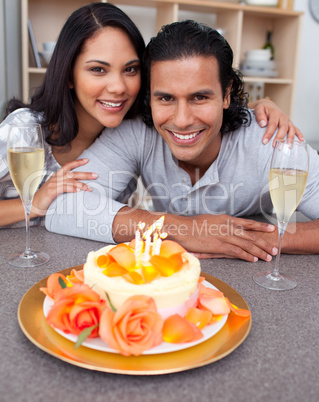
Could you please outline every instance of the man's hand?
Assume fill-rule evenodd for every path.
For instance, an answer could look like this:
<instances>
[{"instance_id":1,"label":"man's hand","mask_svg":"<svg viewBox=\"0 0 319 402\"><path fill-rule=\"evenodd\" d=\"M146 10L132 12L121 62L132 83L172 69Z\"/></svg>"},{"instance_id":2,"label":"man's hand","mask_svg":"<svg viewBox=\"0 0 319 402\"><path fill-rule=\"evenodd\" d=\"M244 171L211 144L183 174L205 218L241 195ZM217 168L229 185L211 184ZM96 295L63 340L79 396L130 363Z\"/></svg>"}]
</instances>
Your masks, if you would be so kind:
<instances>
[{"instance_id":1,"label":"man's hand","mask_svg":"<svg viewBox=\"0 0 319 402\"><path fill-rule=\"evenodd\" d=\"M180 224L181 232L170 237L170 225L165 225L165 230L170 238L177 241L189 251L193 253L200 258L237 258L252 262L256 262L260 259L267 261L271 261L273 256L277 254L277 249L272 243L265 240L261 234L272 233L276 229L273 225L240 218L236 218L226 215L199 215L189 218L182 218ZM188 220L188 233L183 235L184 219Z\"/></svg>"},{"instance_id":2,"label":"man's hand","mask_svg":"<svg viewBox=\"0 0 319 402\"><path fill-rule=\"evenodd\" d=\"M169 234L167 238L175 241L182 245L186 250L203 258L237 258L252 262L256 262L259 259L267 261L271 261L273 256L277 254L277 249L274 245L263 238L261 234L266 234L274 232L275 226L246 219L232 217L228 215L212 215L206 214L189 217L185 217L172 214L165 214L165 219L163 231ZM125 207L123 207L116 215L113 222L113 240L118 243L132 240L137 226L138 222L145 222L147 227L154 223L160 216L159 212L155 214L147 211ZM124 236L122 231L117 228L127 228Z\"/></svg>"}]
</instances>

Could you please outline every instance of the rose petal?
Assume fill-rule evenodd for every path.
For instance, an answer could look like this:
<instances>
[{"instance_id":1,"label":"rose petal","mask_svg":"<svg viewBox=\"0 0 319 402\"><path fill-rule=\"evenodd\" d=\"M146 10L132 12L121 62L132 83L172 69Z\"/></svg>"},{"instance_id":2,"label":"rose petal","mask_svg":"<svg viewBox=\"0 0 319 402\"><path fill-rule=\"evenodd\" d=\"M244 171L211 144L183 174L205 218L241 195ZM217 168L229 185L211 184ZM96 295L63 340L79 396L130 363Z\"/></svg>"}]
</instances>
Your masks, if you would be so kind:
<instances>
[{"instance_id":1,"label":"rose petal","mask_svg":"<svg viewBox=\"0 0 319 402\"><path fill-rule=\"evenodd\" d=\"M125 244L119 244L113 248L109 251L109 255L114 258L117 263L129 271L132 271L136 269L136 263L134 253L130 247L129 247Z\"/></svg>"},{"instance_id":2,"label":"rose petal","mask_svg":"<svg viewBox=\"0 0 319 402\"><path fill-rule=\"evenodd\" d=\"M100 318L99 333L99 335L103 341L107 343L110 347L116 350L119 350L118 344L114 336L113 325L113 321L115 313L109 309L105 309L102 314Z\"/></svg>"},{"instance_id":3,"label":"rose petal","mask_svg":"<svg viewBox=\"0 0 319 402\"><path fill-rule=\"evenodd\" d=\"M160 251L160 255L164 257L168 258L173 254L186 252L186 250L181 246L177 243L173 241L169 240L164 240L161 245Z\"/></svg>"},{"instance_id":4,"label":"rose petal","mask_svg":"<svg viewBox=\"0 0 319 402\"><path fill-rule=\"evenodd\" d=\"M134 284L139 285L144 283L143 277L137 272L135 271L129 271L131 272L127 272L121 276L129 282Z\"/></svg>"},{"instance_id":5,"label":"rose petal","mask_svg":"<svg viewBox=\"0 0 319 402\"><path fill-rule=\"evenodd\" d=\"M98 256L96 260L97 265L101 268L106 268L110 263L115 261L114 258L107 254L102 254Z\"/></svg>"},{"instance_id":6,"label":"rose petal","mask_svg":"<svg viewBox=\"0 0 319 402\"><path fill-rule=\"evenodd\" d=\"M128 272L127 270L116 262L112 262L103 270L103 274L104 274L110 277L121 276Z\"/></svg>"},{"instance_id":7,"label":"rose petal","mask_svg":"<svg viewBox=\"0 0 319 402\"><path fill-rule=\"evenodd\" d=\"M241 309L236 306L235 305L230 303L230 301L226 298L228 305L231 310L232 311L237 315L246 318L251 316L251 314L250 310L246 309Z\"/></svg>"},{"instance_id":8,"label":"rose petal","mask_svg":"<svg viewBox=\"0 0 319 402\"><path fill-rule=\"evenodd\" d=\"M200 329L204 328L210 321L212 317L212 313L211 312L207 310L203 310L196 308L193 307L188 310L185 316L185 319L191 322L197 326Z\"/></svg>"},{"instance_id":9,"label":"rose petal","mask_svg":"<svg viewBox=\"0 0 319 402\"><path fill-rule=\"evenodd\" d=\"M225 297L213 297L209 298L207 297L205 298L199 297L199 306L203 307L213 313L213 315L225 315L229 314L230 310L230 308L227 302Z\"/></svg>"},{"instance_id":10,"label":"rose petal","mask_svg":"<svg viewBox=\"0 0 319 402\"><path fill-rule=\"evenodd\" d=\"M66 278L63 274L59 273L53 273L48 277L47 282L47 287L41 287L40 290L41 291L54 300L56 296L62 289L59 279L60 278L66 283L67 283L67 279Z\"/></svg>"},{"instance_id":11,"label":"rose petal","mask_svg":"<svg viewBox=\"0 0 319 402\"><path fill-rule=\"evenodd\" d=\"M71 274L67 276L67 280L73 284L80 283L84 283L84 270L78 270L72 269Z\"/></svg>"},{"instance_id":12,"label":"rose petal","mask_svg":"<svg viewBox=\"0 0 319 402\"><path fill-rule=\"evenodd\" d=\"M149 264L145 265L142 265L142 275L145 283L149 283L153 281L154 279L160 275L160 273L153 265Z\"/></svg>"},{"instance_id":13,"label":"rose petal","mask_svg":"<svg viewBox=\"0 0 319 402\"><path fill-rule=\"evenodd\" d=\"M216 289L209 288L205 286L201 283L199 283L199 297L223 297L224 295L222 292Z\"/></svg>"},{"instance_id":14,"label":"rose petal","mask_svg":"<svg viewBox=\"0 0 319 402\"><path fill-rule=\"evenodd\" d=\"M171 260L167 258L160 255L153 255L150 259L150 263L159 271L162 276L166 277L170 276L176 272L177 268L174 264L174 263L170 261Z\"/></svg>"},{"instance_id":15,"label":"rose petal","mask_svg":"<svg viewBox=\"0 0 319 402\"><path fill-rule=\"evenodd\" d=\"M189 321L177 314L176 314L167 318L164 323L163 330L163 341L171 343L181 343L192 342L201 339L203 335L199 328L195 325Z\"/></svg>"}]
</instances>

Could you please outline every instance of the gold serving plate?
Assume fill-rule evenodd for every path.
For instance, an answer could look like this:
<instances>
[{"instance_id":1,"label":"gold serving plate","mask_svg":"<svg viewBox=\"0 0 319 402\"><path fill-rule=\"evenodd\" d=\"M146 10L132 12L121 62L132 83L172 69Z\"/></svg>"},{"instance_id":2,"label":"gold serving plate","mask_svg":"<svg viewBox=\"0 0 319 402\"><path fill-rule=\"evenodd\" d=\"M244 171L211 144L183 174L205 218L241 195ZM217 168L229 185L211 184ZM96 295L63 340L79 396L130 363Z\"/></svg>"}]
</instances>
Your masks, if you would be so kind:
<instances>
[{"instance_id":1,"label":"gold serving plate","mask_svg":"<svg viewBox=\"0 0 319 402\"><path fill-rule=\"evenodd\" d=\"M119 354L100 351L81 346L77 349L74 348L74 343L61 336L47 324L43 312L43 303L45 296L38 288L46 286L47 278L44 278L30 289L21 300L18 310L18 319L20 327L27 338L39 348L49 354L63 361L86 369L112 373L131 375L154 375L165 374L183 371L210 364L228 355L238 347L248 336L251 326L251 318L242 318L230 313L225 325L216 335L202 343L192 347L178 351L169 353L126 357ZM215 286L228 297L231 302L240 308L249 309L248 305L241 295L228 285L220 280L205 273L200 273L206 280ZM60 271L63 275L68 275L72 269L82 269L82 265Z\"/></svg>"}]
</instances>

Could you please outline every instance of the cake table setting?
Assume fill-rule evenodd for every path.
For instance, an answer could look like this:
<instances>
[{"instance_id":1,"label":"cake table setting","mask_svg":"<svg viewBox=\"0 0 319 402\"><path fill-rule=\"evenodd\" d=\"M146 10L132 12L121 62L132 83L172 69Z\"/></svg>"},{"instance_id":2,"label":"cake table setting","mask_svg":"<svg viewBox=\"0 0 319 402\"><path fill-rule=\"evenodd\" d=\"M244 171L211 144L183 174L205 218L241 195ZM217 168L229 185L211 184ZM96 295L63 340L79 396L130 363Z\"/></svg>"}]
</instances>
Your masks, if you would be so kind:
<instances>
[{"instance_id":1,"label":"cake table setting","mask_svg":"<svg viewBox=\"0 0 319 402\"><path fill-rule=\"evenodd\" d=\"M318 287L317 282L319 257L315 255L304 256L282 255L281 262L298 281L298 286L291 291L278 292L262 288L253 282L252 275L267 268L267 262L250 263L238 260L218 259L199 260L197 269L200 292L177 303L176 308L186 303L187 309L200 314L200 318L184 320L177 327L175 309L165 315L162 308L157 308L156 292L152 291L156 304L149 303L153 298L146 294L142 300L132 293L129 306L137 307L147 301L146 315L142 317L141 327L155 327L159 330L151 336L158 342L145 344L141 349L123 349L117 337L116 318L124 310L125 320L117 325L121 332L125 321L126 329L131 328L127 322L132 316L132 307L112 306L112 297L95 291L89 302L94 304L97 321L90 329L92 337L96 327L100 332L92 339L83 331L70 334L76 326L72 328L72 309L78 307L86 296L87 279L82 282L82 273L88 277L86 265L89 253L103 251L93 256L98 268L111 282L119 276L118 269L125 267L124 284L130 289L142 280L146 290L153 281L164 280L170 282L188 267L196 265L198 260L186 260L182 250L175 250L166 256L150 248L148 260L143 260L147 245L145 239L142 251L138 246L139 237L124 249L130 259L134 254L136 266L141 261L140 270L117 257L119 246L123 256L123 245L109 247L105 252L105 244L51 233L43 227L33 227L32 242L50 255L50 261L40 267L23 268L13 267L6 263L6 256L23 244L23 229L1 229L0 234L2 247L0 252L1 270L1 347L0 384L3 392L0 400L30 401L55 400L120 400L124 401L187 400L268 401L317 400L319 393L318 379L319 321L315 308L318 301ZM166 257L177 262L168 273L161 265ZM170 241L161 238L161 247L166 250ZM78 294L70 308L69 299L72 292ZM60 322L71 322L71 326L59 328ZM200 327L198 321L210 317ZM156 267L156 273L149 269L150 264Z\"/></svg>"}]
</instances>

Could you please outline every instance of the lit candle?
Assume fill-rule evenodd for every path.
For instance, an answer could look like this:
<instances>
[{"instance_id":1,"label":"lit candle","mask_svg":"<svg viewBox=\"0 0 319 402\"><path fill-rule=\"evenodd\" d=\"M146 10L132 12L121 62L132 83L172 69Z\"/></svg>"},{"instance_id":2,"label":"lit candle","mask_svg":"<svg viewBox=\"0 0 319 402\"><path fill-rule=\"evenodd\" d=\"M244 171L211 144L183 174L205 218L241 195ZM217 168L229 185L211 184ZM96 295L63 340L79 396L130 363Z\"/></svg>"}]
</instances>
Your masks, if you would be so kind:
<instances>
[{"instance_id":1,"label":"lit candle","mask_svg":"<svg viewBox=\"0 0 319 402\"><path fill-rule=\"evenodd\" d=\"M139 230L136 230L135 235L135 253L136 265L139 269L141 267L141 263L142 249L143 242L141 239L141 235Z\"/></svg>"},{"instance_id":2,"label":"lit candle","mask_svg":"<svg viewBox=\"0 0 319 402\"><path fill-rule=\"evenodd\" d=\"M167 233L162 233L161 235L160 233L160 237L157 240L156 245L154 251L154 255L158 255L160 254L160 250L162 242L162 239L165 239L167 237Z\"/></svg>"},{"instance_id":3,"label":"lit candle","mask_svg":"<svg viewBox=\"0 0 319 402\"><path fill-rule=\"evenodd\" d=\"M148 262L150 258L150 254L151 238L151 234L149 233L146 234L146 238L145 249L142 257L142 261L144 262Z\"/></svg>"},{"instance_id":4,"label":"lit candle","mask_svg":"<svg viewBox=\"0 0 319 402\"><path fill-rule=\"evenodd\" d=\"M162 241L161 238L158 237L155 244L154 246L153 244L154 252L153 254L155 255L159 255Z\"/></svg>"},{"instance_id":5,"label":"lit candle","mask_svg":"<svg viewBox=\"0 0 319 402\"><path fill-rule=\"evenodd\" d=\"M145 239L148 234L150 235L156 230L160 231L163 225L164 220L164 216L163 216L156 221L145 231L143 236L144 238Z\"/></svg>"}]
</instances>

